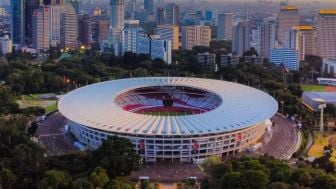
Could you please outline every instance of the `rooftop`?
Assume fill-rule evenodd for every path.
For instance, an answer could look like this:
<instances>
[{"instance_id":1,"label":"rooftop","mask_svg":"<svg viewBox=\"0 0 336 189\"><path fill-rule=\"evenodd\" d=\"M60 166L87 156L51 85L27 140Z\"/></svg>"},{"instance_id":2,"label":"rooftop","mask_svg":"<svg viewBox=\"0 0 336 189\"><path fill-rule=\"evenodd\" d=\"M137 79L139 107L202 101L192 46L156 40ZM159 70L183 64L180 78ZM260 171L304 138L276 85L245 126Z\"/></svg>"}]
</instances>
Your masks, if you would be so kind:
<instances>
[{"instance_id":1,"label":"rooftop","mask_svg":"<svg viewBox=\"0 0 336 189\"><path fill-rule=\"evenodd\" d=\"M298 11L298 7L296 6L282 6L281 9L281 11Z\"/></svg>"},{"instance_id":2,"label":"rooftop","mask_svg":"<svg viewBox=\"0 0 336 189\"><path fill-rule=\"evenodd\" d=\"M321 9L319 13L321 15L336 15L336 9Z\"/></svg>"}]
</instances>

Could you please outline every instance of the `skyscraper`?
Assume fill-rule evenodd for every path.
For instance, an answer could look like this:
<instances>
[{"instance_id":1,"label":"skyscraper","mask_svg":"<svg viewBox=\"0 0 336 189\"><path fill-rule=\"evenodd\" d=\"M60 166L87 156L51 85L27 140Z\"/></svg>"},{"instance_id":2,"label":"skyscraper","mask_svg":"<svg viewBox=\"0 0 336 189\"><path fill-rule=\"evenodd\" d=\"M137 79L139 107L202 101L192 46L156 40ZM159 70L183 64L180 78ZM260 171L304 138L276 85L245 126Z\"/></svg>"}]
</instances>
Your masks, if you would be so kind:
<instances>
[{"instance_id":1,"label":"skyscraper","mask_svg":"<svg viewBox=\"0 0 336 189\"><path fill-rule=\"evenodd\" d=\"M117 29L121 29L120 30L124 28L124 0L110 0L110 14L111 12L110 19L110 27Z\"/></svg>"},{"instance_id":2,"label":"skyscraper","mask_svg":"<svg viewBox=\"0 0 336 189\"><path fill-rule=\"evenodd\" d=\"M163 25L166 23L165 20L166 15L165 17L165 12L164 8L157 8L157 14L156 12L157 16L157 24L159 25Z\"/></svg>"},{"instance_id":3,"label":"skyscraper","mask_svg":"<svg viewBox=\"0 0 336 189\"><path fill-rule=\"evenodd\" d=\"M157 28L157 33L160 37L160 39L165 40L170 40L172 43L172 49L177 50L179 49L179 28L178 26L166 25L158 25Z\"/></svg>"},{"instance_id":4,"label":"skyscraper","mask_svg":"<svg viewBox=\"0 0 336 189\"><path fill-rule=\"evenodd\" d=\"M257 32L258 32L257 36L257 40L256 49L259 55L269 59L270 57L270 50L274 48L275 48L276 38L276 24L275 20L269 18L265 18L262 23L258 25L258 27Z\"/></svg>"},{"instance_id":5,"label":"skyscraper","mask_svg":"<svg viewBox=\"0 0 336 189\"><path fill-rule=\"evenodd\" d=\"M103 18L96 20L95 29L95 34L97 42L99 43L104 40L107 40L108 39L109 29L109 19L107 18Z\"/></svg>"},{"instance_id":6,"label":"skyscraper","mask_svg":"<svg viewBox=\"0 0 336 189\"><path fill-rule=\"evenodd\" d=\"M286 43L285 42L286 33L294 26L297 25L299 25L300 17L299 18L298 8L295 6L283 6L280 11L279 18L279 24L278 41L282 44Z\"/></svg>"},{"instance_id":7,"label":"skyscraper","mask_svg":"<svg viewBox=\"0 0 336 189\"><path fill-rule=\"evenodd\" d=\"M196 46L208 46L210 45L211 37L211 28L208 26L196 25L194 26L188 26L182 27L182 47L183 49L192 50L193 47Z\"/></svg>"},{"instance_id":8,"label":"skyscraper","mask_svg":"<svg viewBox=\"0 0 336 189\"><path fill-rule=\"evenodd\" d=\"M251 40L250 41L251 30L250 23L247 21L243 21L241 22L240 22L235 26L233 28L232 51L234 53L236 53L241 56L245 51L249 50L251 46L250 44Z\"/></svg>"},{"instance_id":9,"label":"skyscraper","mask_svg":"<svg viewBox=\"0 0 336 189\"><path fill-rule=\"evenodd\" d=\"M173 25L179 25L179 8L175 3L171 3L167 5L165 9L166 15L166 24Z\"/></svg>"},{"instance_id":10,"label":"skyscraper","mask_svg":"<svg viewBox=\"0 0 336 189\"><path fill-rule=\"evenodd\" d=\"M11 20L12 18L11 27L11 35L14 44L19 44L23 45L24 44L25 32L25 16L24 18L25 12L25 4L23 0L11 0Z\"/></svg>"},{"instance_id":11,"label":"skyscraper","mask_svg":"<svg viewBox=\"0 0 336 189\"><path fill-rule=\"evenodd\" d=\"M32 19L32 40L33 48L37 49L38 51L42 51L46 50L50 48L50 25L49 27L50 21L50 12L48 7L40 7L33 12Z\"/></svg>"},{"instance_id":12,"label":"skyscraper","mask_svg":"<svg viewBox=\"0 0 336 189\"><path fill-rule=\"evenodd\" d=\"M92 33L92 26L91 28L92 22L91 18L88 14L84 14L80 16L78 22L78 30L80 31L79 34L79 41L81 44L82 45L89 46L91 45Z\"/></svg>"},{"instance_id":13,"label":"skyscraper","mask_svg":"<svg viewBox=\"0 0 336 189\"><path fill-rule=\"evenodd\" d=\"M110 17L109 42L110 46L114 48L114 53L117 55L121 55L122 51L122 31L124 27L124 15L125 17L124 10L124 0L110 0Z\"/></svg>"},{"instance_id":14,"label":"skyscraper","mask_svg":"<svg viewBox=\"0 0 336 189\"><path fill-rule=\"evenodd\" d=\"M42 2L39 0L25 0L25 12L24 16L25 20L25 43L26 43L30 44L32 41L32 19L33 21L32 17L35 10L42 6Z\"/></svg>"},{"instance_id":15,"label":"skyscraper","mask_svg":"<svg viewBox=\"0 0 336 189\"><path fill-rule=\"evenodd\" d=\"M63 0L53 0L48 4L50 15L50 46L55 47L59 46L61 37L60 35L61 21L61 17L63 6Z\"/></svg>"},{"instance_id":16,"label":"skyscraper","mask_svg":"<svg viewBox=\"0 0 336 189\"><path fill-rule=\"evenodd\" d=\"M66 3L65 2L64 7L61 17L61 47L64 48L74 49L77 48L78 44L77 45L78 33L78 21L76 13L74 8L71 3Z\"/></svg>"},{"instance_id":17,"label":"skyscraper","mask_svg":"<svg viewBox=\"0 0 336 189\"><path fill-rule=\"evenodd\" d=\"M233 13L220 13L222 14L218 14L217 35L217 39L220 40L232 40L232 36L233 20Z\"/></svg>"},{"instance_id":18,"label":"skyscraper","mask_svg":"<svg viewBox=\"0 0 336 189\"><path fill-rule=\"evenodd\" d=\"M148 14L152 14L154 11L154 7L153 3L154 5L154 0L144 0L144 8L145 10Z\"/></svg>"},{"instance_id":19,"label":"skyscraper","mask_svg":"<svg viewBox=\"0 0 336 189\"><path fill-rule=\"evenodd\" d=\"M308 55L316 55L316 33L313 27L308 25L300 25L298 26L294 26L287 34L286 38L285 47L289 49L294 49L298 51L299 53L300 60L305 60L305 56Z\"/></svg>"},{"instance_id":20,"label":"skyscraper","mask_svg":"<svg viewBox=\"0 0 336 189\"><path fill-rule=\"evenodd\" d=\"M125 20L125 25L124 29L122 33L122 49L123 53L127 52L131 52L136 53L137 51L137 42L139 34L138 34L140 30L139 23L140 23L139 20Z\"/></svg>"},{"instance_id":21,"label":"skyscraper","mask_svg":"<svg viewBox=\"0 0 336 189\"><path fill-rule=\"evenodd\" d=\"M335 34L336 28L336 9L332 10L320 10L317 22L317 53L320 57L325 58L336 58L336 32Z\"/></svg>"}]
</instances>

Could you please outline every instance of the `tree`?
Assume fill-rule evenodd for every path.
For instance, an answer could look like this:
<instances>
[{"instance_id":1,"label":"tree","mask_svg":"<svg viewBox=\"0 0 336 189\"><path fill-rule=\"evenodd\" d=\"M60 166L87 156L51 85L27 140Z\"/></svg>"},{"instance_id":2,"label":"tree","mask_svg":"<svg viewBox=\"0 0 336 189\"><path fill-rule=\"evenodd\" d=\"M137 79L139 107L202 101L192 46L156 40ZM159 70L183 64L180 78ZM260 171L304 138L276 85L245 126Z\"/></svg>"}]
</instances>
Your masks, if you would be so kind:
<instances>
[{"instance_id":1,"label":"tree","mask_svg":"<svg viewBox=\"0 0 336 189\"><path fill-rule=\"evenodd\" d=\"M106 188L109 189L134 189L134 186L129 182L125 179L120 177L116 177L118 178L112 180L108 185Z\"/></svg>"},{"instance_id":2,"label":"tree","mask_svg":"<svg viewBox=\"0 0 336 189\"><path fill-rule=\"evenodd\" d=\"M292 175L292 180L297 183L303 186L309 186L311 183L312 178L308 171L302 168L295 170Z\"/></svg>"},{"instance_id":3,"label":"tree","mask_svg":"<svg viewBox=\"0 0 336 189\"><path fill-rule=\"evenodd\" d=\"M222 182L222 188L229 189L235 189L240 188L242 187L241 178L241 173L237 172L229 172L231 173L226 173L222 179L221 178Z\"/></svg>"},{"instance_id":4,"label":"tree","mask_svg":"<svg viewBox=\"0 0 336 189\"><path fill-rule=\"evenodd\" d=\"M290 189L290 188L289 184L288 184L281 182L273 182L275 183L271 183L269 187L269 189Z\"/></svg>"},{"instance_id":5,"label":"tree","mask_svg":"<svg viewBox=\"0 0 336 189\"><path fill-rule=\"evenodd\" d=\"M3 168L2 170L1 168L0 175L0 182L2 187L0 187L0 188L4 187L2 188L8 189L12 188L12 184L16 181L16 177L11 171L11 170Z\"/></svg>"},{"instance_id":6,"label":"tree","mask_svg":"<svg viewBox=\"0 0 336 189\"><path fill-rule=\"evenodd\" d=\"M103 142L101 147L96 150L92 152L94 163L100 165L106 169L108 173L110 178L115 178L119 176L124 176L128 175L132 171L138 169L140 160L139 156L134 149L132 143L127 139L116 136L112 136Z\"/></svg>"},{"instance_id":7,"label":"tree","mask_svg":"<svg viewBox=\"0 0 336 189\"><path fill-rule=\"evenodd\" d=\"M87 177L81 177L83 178L79 178L73 181L72 184L72 188L75 189L94 189L93 184L89 181Z\"/></svg>"},{"instance_id":8,"label":"tree","mask_svg":"<svg viewBox=\"0 0 336 189\"><path fill-rule=\"evenodd\" d=\"M66 172L54 170L50 170L45 173L45 175L40 184L40 187L43 188L50 189L48 188L54 189L63 188L69 184L70 178L70 177Z\"/></svg>"},{"instance_id":9,"label":"tree","mask_svg":"<svg viewBox=\"0 0 336 189\"><path fill-rule=\"evenodd\" d=\"M317 177L313 184L313 188L316 189L335 189L336 187L336 178L334 176L330 175L324 175Z\"/></svg>"},{"instance_id":10,"label":"tree","mask_svg":"<svg viewBox=\"0 0 336 189\"><path fill-rule=\"evenodd\" d=\"M97 167L90 175L89 179L95 188L104 188L108 183L110 179L109 178L107 174L106 170L100 167Z\"/></svg>"},{"instance_id":11,"label":"tree","mask_svg":"<svg viewBox=\"0 0 336 189\"><path fill-rule=\"evenodd\" d=\"M241 180L243 188L256 189L265 189L269 182L269 179L267 174L260 170L248 170L244 172L243 173L241 176Z\"/></svg>"}]
</instances>

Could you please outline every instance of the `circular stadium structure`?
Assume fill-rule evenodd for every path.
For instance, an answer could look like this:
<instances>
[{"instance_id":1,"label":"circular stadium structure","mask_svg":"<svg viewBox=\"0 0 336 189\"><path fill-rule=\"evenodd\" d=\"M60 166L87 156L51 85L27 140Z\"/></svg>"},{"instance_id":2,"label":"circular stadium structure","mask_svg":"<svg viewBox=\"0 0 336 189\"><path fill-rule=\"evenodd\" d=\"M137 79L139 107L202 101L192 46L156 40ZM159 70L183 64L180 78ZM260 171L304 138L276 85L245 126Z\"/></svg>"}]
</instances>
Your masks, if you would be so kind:
<instances>
[{"instance_id":1,"label":"circular stadium structure","mask_svg":"<svg viewBox=\"0 0 336 189\"><path fill-rule=\"evenodd\" d=\"M116 80L109 81L91 85L77 89L63 96L59 103L59 110L68 120L70 130L79 141L93 149L98 148L108 136L115 135L128 138L133 144L135 149L146 162L153 162L167 160L186 162L198 161L212 155L218 155L225 156L245 150L258 142L264 133L270 118L277 112L278 104L271 96L259 90L239 84L217 80L175 77L147 77Z\"/></svg>"}]
</instances>

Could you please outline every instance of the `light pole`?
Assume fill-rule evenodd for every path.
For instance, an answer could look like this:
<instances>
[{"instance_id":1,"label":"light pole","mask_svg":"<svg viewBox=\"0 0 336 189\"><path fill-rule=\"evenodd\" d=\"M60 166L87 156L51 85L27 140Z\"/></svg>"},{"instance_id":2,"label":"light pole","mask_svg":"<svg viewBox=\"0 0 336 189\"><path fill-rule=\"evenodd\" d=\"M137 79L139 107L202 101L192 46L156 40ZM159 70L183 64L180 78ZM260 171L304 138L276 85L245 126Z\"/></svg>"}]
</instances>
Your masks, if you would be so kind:
<instances>
[{"instance_id":1,"label":"light pole","mask_svg":"<svg viewBox=\"0 0 336 189\"><path fill-rule=\"evenodd\" d=\"M280 101L281 105L281 113L284 114L284 101Z\"/></svg>"},{"instance_id":2,"label":"light pole","mask_svg":"<svg viewBox=\"0 0 336 189\"><path fill-rule=\"evenodd\" d=\"M320 110L320 132L323 132L324 130L324 114L323 116L324 112L324 108L326 108L326 104L324 101L323 103L318 106L318 107Z\"/></svg>"}]
</instances>

